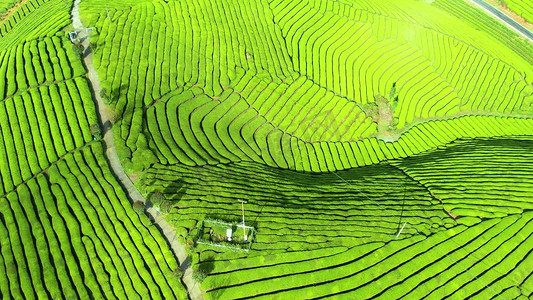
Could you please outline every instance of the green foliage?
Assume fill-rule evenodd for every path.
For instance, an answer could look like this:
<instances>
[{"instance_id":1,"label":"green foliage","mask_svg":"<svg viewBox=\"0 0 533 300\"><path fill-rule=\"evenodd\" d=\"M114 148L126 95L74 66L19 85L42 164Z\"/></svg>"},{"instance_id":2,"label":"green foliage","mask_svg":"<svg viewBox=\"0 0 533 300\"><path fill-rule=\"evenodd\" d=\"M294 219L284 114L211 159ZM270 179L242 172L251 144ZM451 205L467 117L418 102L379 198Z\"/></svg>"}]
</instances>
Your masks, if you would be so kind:
<instances>
[{"instance_id":1,"label":"green foliage","mask_svg":"<svg viewBox=\"0 0 533 300\"><path fill-rule=\"evenodd\" d=\"M141 201L135 201L132 205L134 211L138 214L143 214L145 211L145 204Z\"/></svg>"},{"instance_id":2,"label":"green foliage","mask_svg":"<svg viewBox=\"0 0 533 300\"><path fill-rule=\"evenodd\" d=\"M51 37L57 34L63 28L70 24L70 5L66 5L64 0L27 0L8 18L0 24L0 34L2 38L0 41L0 49L4 50L8 48L13 47L24 42L38 39L46 37Z\"/></svg>"},{"instance_id":3,"label":"green foliage","mask_svg":"<svg viewBox=\"0 0 533 300\"><path fill-rule=\"evenodd\" d=\"M526 21L530 23L533 23L533 1L531 0L504 0L506 1L502 1L501 5L503 5L511 10L517 14L517 15L522 17Z\"/></svg>"},{"instance_id":4,"label":"green foliage","mask_svg":"<svg viewBox=\"0 0 533 300\"><path fill-rule=\"evenodd\" d=\"M146 138L142 134L137 141L137 149L133 152L131 160L133 164L132 165L133 170L138 171L142 171L148 168L157 161L157 157L153 153L147 146Z\"/></svg>"},{"instance_id":5,"label":"green foliage","mask_svg":"<svg viewBox=\"0 0 533 300\"><path fill-rule=\"evenodd\" d=\"M185 244L185 248L188 255L192 255L196 253L194 253L195 244L194 239L190 237L187 237L184 244Z\"/></svg>"},{"instance_id":6,"label":"green foliage","mask_svg":"<svg viewBox=\"0 0 533 300\"><path fill-rule=\"evenodd\" d=\"M398 1L304 1L282 0L260 1L120 1L83 0L82 17L98 28L99 34L91 36L91 46L103 89L99 95L112 106L116 149L126 171L142 176L143 185L172 197L172 202L160 196L151 199L171 221L193 258L195 279L208 289L207 298L250 298L260 295L282 299L328 297L351 298L418 298L530 296L533 284L529 259L532 242L530 141L515 138L508 144L481 144L429 152L458 139L487 138L532 135L531 88L533 46L462 0ZM61 0L29 0L0 26L0 214L0 294L6 298L135 298L140 295L156 299L186 299L177 262L155 226L149 225L142 202L130 205L104 158L101 142L88 144L99 133L97 116L81 59L82 49L71 45L61 30L70 23L70 4ZM253 250L246 254L194 244L204 225L198 222L209 215L231 220L241 217L236 199L247 199L246 218L259 226ZM403 220L408 226L394 239ZM410 157L390 164L384 162Z\"/></svg>"},{"instance_id":7,"label":"green foliage","mask_svg":"<svg viewBox=\"0 0 533 300\"><path fill-rule=\"evenodd\" d=\"M182 272L181 268L177 267L179 268L175 268L172 273L172 275L176 278L181 278L183 276L183 272Z\"/></svg>"},{"instance_id":8,"label":"green foliage","mask_svg":"<svg viewBox=\"0 0 533 300\"><path fill-rule=\"evenodd\" d=\"M70 21L71 2L60 0L28 0L0 25L0 175L0 249L0 294L4 298L65 298L130 299L142 295L156 299L185 299L187 295L179 278L174 277L172 270L178 268L177 261L157 228L142 223L148 218L137 217L126 195L113 175L104 155L101 143L91 143L93 137L101 134L98 125L98 118L81 59L62 30ZM124 274L119 280L116 274Z\"/></svg>"},{"instance_id":9,"label":"green foliage","mask_svg":"<svg viewBox=\"0 0 533 300\"><path fill-rule=\"evenodd\" d=\"M4 18L3 17L2 15L8 11L10 9L16 5L19 1L17 0L3 0L1 1L0 2L0 17Z\"/></svg>"},{"instance_id":10,"label":"green foliage","mask_svg":"<svg viewBox=\"0 0 533 300\"><path fill-rule=\"evenodd\" d=\"M159 207L165 200L165 198L164 194L159 191L156 191L151 194L149 199L153 206Z\"/></svg>"},{"instance_id":11,"label":"green foliage","mask_svg":"<svg viewBox=\"0 0 533 300\"><path fill-rule=\"evenodd\" d=\"M84 53L84 49L83 45L76 43L77 44L73 44L72 47L74 54L80 58L81 60L83 57Z\"/></svg>"},{"instance_id":12,"label":"green foliage","mask_svg":"<svg viewBox=\"0 0 533 300\"><path fill-rule=\"evenodd\" d=\"M281 1L252 1L242 7L235 1L229 1L223 9L215 2L191 4L184 1L140 3L123 14L111 9L111 17L102 14L96 23L99 30L98 42L102 47L94 58L102 83L108 90L120 121L120 137L116 142L125 166L133 170L145 170L151 163L140 164L139 159L147 155L138 144L143 135L158 161L169 164L203 165L244 161L251 161L285 169L320 173L371 164L432 149L469 134L458 130L462 125L454 121L438 127L446 133L434 138L418 137L411 141L412 135L417 135L422 123L472 112L509 115L522 112L528 101L523 91L531 74L529 66L533 61L532 46L511 38L512 33L500 25L490 30L483 23L493 21L457 0L437 0L430 4L408 0L399 8L393 0L387 0L379 8L365 2L354 6L338 2L339 11L326 9L328 0L297 4L290 0ZM388 112L373 103L375 94L388 97ZM182 31L174 22L175 16L168 11L176 11L190 28ZM500 136L499 130L491 125L489 132L479 131L476 136ZM226 11L235 6L250 18L238 18ZM205 18L199 19L181 7L197 7ZM200 39L206 43L196 43L190 30L210 33ZM210 53L213 42L218 47L207 60L200 53ZM136 28L140 13L146 24ZM147 46L138 48L138 41L142 36ZM486 49L470 56L471 49ZM243 45L243 49L234 48L235 41ZM215 27L236 29L214 31ZM120 36L124 32L133 32L137 34ZM503 135L513 134L505 128ZM356 11L374 12L360 14ZM462 9L450 9L455 5Z\"/></svg>"},{"instance_id":13,"label":"green foliage","mask_svg":"<svg viewBox=\"0 0 533 300\"><path fill-rule=\"evenodd\" d=\"M423 182L435 197L441 201L446 209L459 216L472 217L457 221L471 226L477 217L491 218L517 214L533 208L533 191L531 187L533 180L529 173L533 174L533 156L530 150L533 149L533 141L527 138L523 139L516 138L510 139L503 138L499 139L485 139L474 142L458 141L445 148L437 150L428 154L417 155L395 164L416 180ZM505 191L503 197L500 191Z\"/></svg>"},{"instance_id":14,"label":"green foliage","mask_svg":"<svg viewBox=\"0 0 533 300\"><path fill-rule=\"evenodd\" d=\"M92 53L94 53L98 51L99 45L98 43L93 42L92 41L89 45L90 48Z\"/></svg>"},{"instance_id":15,"label":"green foliage","mask_svg":"<svg viewBox=\"0 0 533 300\"><path fill-rule=\"evenodd\" d=\"M205 271L201 269L195 269L197 270L193 270L193 274L192 276L195 281L199 283L202 283L207 276L207 275Z\"/></svg>"},{"instance_id":16,"label":"green foliage","mask_svg":"<svg viewBox=\"0 0 533 300\"><path fill-rule=\"evenodd\" d=\"M167 213L171 211L172 205L171 201L167 200L165 200L161 202L159 206L160 210L163 213Z\"/></svg>"},{"instance_id":17,"label":"green foliage","mask_svg":"<svg viewBox=\"0 0 533 300\"><path fill-rule=\"evenodd\" d=\"M45 170L47 175L39 174L0 198L0 208L4 212L0 224L0 242L4 245L11 245L13 252L2 251L0 270L6 266L0 285L2 295L25 295L29 297L34 293L40 297L82 297L113 298L117 296L126 298L133 297L140 291L154 297L185 298L186 293L177 277L170 271L160 271L161 264L174 269L178 268L176 260L157 230L141 224L125 195L120 189L106 162L101 144L95 143L80 150L67 155ZM114 276L109 276L108 270L144 279L134 285L125 285ZM123 261L118 253L127 250L129 260ZM160 254L156 255L144 249L158 249ZM149 287L158 286L157 291L151 291ZM36 212L46 212L46 217ZM106 248L105 253L98 250Z\"/></svg>"},{"instance_id":18,"label":"green foliage","mask_svg":"<svg viewBox=\"0 0 533 300\"><path fill-rule=\"evenodd\" d=\"M101 138L101 132L100 125L98 123L94 123L90 125L90 131L92 136L97 138Z\"/></svg>"},{"instance_id":19,"label":"green foliage","mask_svg":"<svg viewBox=\"0 0 533 300\"><path fill-rule=\"evenodd\" d=\"M99 94L102 99L106 104L110 104L111 100L110 98L110 94L106 87L101 88L101 89Z\"/></svg>"}]
</instances>

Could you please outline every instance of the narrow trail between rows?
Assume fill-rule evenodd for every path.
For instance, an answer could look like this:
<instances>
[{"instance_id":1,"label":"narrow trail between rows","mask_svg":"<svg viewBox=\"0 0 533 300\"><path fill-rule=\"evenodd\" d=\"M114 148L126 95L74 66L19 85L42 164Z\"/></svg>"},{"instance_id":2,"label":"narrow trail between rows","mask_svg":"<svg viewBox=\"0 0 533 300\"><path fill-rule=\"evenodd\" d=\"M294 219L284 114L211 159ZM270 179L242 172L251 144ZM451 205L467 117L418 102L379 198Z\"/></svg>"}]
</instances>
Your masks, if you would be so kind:
<instances>
[{"instance_id":1,"label":"narrow trail between rows","mask_svg":"<svg viewBox=\"0 0 533 300\"><path fill-rule=\"evenodd\" d=\"M72 8L71 15L72 23L75 31L78 32L78 36L84 49L84 63L88 72L87 76L93 93L93 99L98 109L97 110L103 131L103 138L106 149L106 155L112 171L129 197L131 202L140 201L146 204L146 200L136 188L131 180L126 174L119 160L115 147L112 126L112 121L107 106L100 96L101 87L97 72L92 61L92 53L89 44L89 39L86 29L81 22L79 12L79 7L81 0L75 0ZM152 218L170 245L173 252L180 265L183 272L183 276L182 280L186 287L190 298L194 300L203 299L203 295L198 283L192 277L192 269L190 263L190 259L187 254L184 247L179 241L174 231L170 225L161 215L158 209L151 207L146 210Z\"/></svg>"}]
</instances>

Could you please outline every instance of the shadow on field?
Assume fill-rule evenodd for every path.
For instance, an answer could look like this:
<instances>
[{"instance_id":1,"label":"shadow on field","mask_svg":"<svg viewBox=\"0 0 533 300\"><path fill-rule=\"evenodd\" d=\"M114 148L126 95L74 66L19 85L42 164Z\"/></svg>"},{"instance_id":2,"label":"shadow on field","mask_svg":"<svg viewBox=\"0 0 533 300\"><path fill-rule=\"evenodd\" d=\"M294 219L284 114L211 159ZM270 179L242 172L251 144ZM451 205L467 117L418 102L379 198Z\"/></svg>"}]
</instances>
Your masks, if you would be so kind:
<instances>
[{"instance_id":1,"label":"shadow on field","mask_svg":"<svg viewBox=\"0 0 533 300\"><path fill-rule=\"evenodd\" d=\"M187 190L186 183L179 179L178 180L170 182L168 184L164 190L163 191L164 196L165 194L165 199L171 201L173 206L178 204L179 202L183 197L186 193Z\"/></svg>"},{"instance_id":2,"label":"shadow on field","mask_svg":"<svg viewBox=\"0 0 533 300\"><path fill-rule=\"evenodd\" d=\"M207 275L209 275L214 269L214 257L209 257L207 261L201 262L198 266L198 270L201 271Z\"/></svg>"},{"instance_id":3,"label":"shadow on field","mask_svg":"<svg viewBox=\"0 0 533 300\"><path fill-rule=\"evenodd\" d=\"M103 130L102 135L105 136L105 135L108 131L112 129L112 124L110 120L107 120L103 125Z\"/></svg>"}]
</instances>

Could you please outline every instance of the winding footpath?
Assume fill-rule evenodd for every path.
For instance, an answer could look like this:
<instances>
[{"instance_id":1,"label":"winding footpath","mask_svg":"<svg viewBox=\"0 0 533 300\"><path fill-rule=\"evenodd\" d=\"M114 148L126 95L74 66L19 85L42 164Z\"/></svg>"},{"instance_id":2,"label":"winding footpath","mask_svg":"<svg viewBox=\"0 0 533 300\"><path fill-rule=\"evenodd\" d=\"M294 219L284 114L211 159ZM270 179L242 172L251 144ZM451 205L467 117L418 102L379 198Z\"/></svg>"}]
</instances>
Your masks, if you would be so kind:
<instances>
[{"instance_id":1,"label":"winding footpath","mask_svg":"<svg viewBox=\"0 0 533 300\"><path fill-rule=\"evenodd\" d=\"M93 99L98 109L99 118L104 134L103 138L106 149L106 155L113 173L129 196L131 202L140 201L145 204L146 200L137 189L131 180L126 174L121 164L115 149L113 133L110 116L107 106L100 96L101 87L97 72L92 62L92 55L86 29L81 22L79 14L79 5L81 0L75 0L71 13L72 24L80 39L82 45L85 50L84 55L84 62L88 73L88 77L93 93ZM190 260L183 245L179 241L174 231L170 225L161 215L158 209L151 207L146 210L152 218L170 245L173 252L180 265L183 273L182 280L186 287L188 292L189 298L193 300L203 299L203 295L199 285L192 277L192 269L190 265Z\"/></svg>"},{"instance_id":2,"label":"winding footpath","mask_svg":"<svg viewBox=\"0 0 533 300\"><path fill-rule=\"evenodd\" d=\"M470 1L494 16L511 28L520 34L528 39L533 43L533 33L529 30L495 7L488 3L483 0L470 0Z\"/></svg>"}]
</instances>

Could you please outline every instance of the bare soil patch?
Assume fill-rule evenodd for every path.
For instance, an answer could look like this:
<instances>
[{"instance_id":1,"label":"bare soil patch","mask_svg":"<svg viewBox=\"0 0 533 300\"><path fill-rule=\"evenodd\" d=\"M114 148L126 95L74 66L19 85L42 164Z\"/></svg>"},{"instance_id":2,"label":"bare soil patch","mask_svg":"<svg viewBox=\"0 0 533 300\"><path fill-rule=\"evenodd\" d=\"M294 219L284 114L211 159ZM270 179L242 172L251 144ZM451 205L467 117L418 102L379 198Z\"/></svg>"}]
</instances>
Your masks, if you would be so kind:
<instances>
[{"instance_id":1,"label":"bare soil patch","mask_svg":"<svg viewBox=\"0 0 533 300\"><path fill-rule=\"evenodd\" d=\"M506 7L505 1L491 0L487 0L489 3L514 20L526 28L533 31L533 24L529 22L519 15L513 11Z\"/></svg>"},{"instance_id":2,"label":"bare soil patch","mask_svg":"<svg viewBox=\"0 0 533 300\"><path fill-rule=\"evenodd\" d=\"M24 4L27 0L22 0L16 4L6 12L2 14L0 14L0 25L4 23L18 8Z\"/></svg>"}]
</instances>

